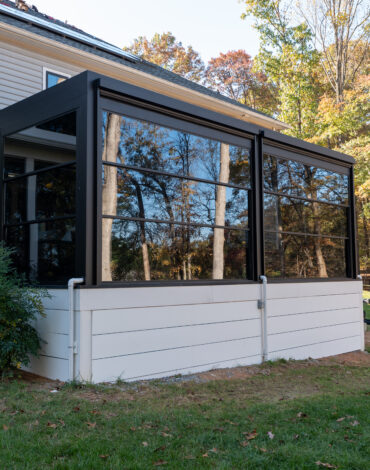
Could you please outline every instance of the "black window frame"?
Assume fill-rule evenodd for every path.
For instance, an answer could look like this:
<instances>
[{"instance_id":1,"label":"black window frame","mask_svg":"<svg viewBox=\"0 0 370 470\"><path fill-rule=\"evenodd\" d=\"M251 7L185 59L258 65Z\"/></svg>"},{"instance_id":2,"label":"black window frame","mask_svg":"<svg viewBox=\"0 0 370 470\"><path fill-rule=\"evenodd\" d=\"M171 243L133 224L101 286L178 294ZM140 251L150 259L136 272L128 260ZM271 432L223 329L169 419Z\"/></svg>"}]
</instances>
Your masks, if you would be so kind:
<instances>
[{"instance_id":1,"label":"black window frame","mask_svg":"<svg viewBox=\"0 0 370 470\"><path fill-rule=\"evenodd\" d=\"M265 274L263 252L264 248L263 153L275 153L280 158L294 159L349 175L349 190L347 272L347 278L269 279L269 282L306 282L343 281L356 279L359 274L355 211L353 157L279 133L245 121L243 117L244 110L240 107L240 118L230 117L227 111L223 114L93 72L87 71L80 74L0 111L0 171L3 176L4 148L4 138L16 132L45 122L53 118L75 111L77 120L76 177L76 266L74 277L84 277L84 288L101 287L128 287L178 285L240 284L260 282L260 276ZM220 140L223 134L231 138L252 140L250 155L251 186L248 211L250 220L249 245L253 256L249 258L250 281L210 280L206 281L150 281L130 283L103 283L99 281L100 267L97 260L101 244L99 201L101 190L101 139L100 132L102 103L108 99L117 108L124 104L138 109L143 116L156 112L168 118L180 119L184 127L199 125ZM0 225L0 236L3 240L4 226L4 190L1 178L0 205L1 210Z\"/></svg>"}]
</instances>

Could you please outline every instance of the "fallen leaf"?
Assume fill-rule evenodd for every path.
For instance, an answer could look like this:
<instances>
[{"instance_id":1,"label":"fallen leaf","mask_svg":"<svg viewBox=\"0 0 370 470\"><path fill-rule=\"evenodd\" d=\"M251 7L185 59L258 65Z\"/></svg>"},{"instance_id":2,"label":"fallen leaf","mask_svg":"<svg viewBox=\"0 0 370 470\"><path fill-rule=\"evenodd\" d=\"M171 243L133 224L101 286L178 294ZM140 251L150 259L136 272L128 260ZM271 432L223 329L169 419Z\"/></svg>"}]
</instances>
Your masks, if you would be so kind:
<instances>
[{"instance_id":1,"label":"fallen leaf","mask_svg":"<svg viewBox=\"0 0 370 470\"><path fill-rule=\"evenodd\" d=\"M263 448L258 449L262 452L265 452L263 453L267 452L267 449Z\"/></svg>"},{"instance_id":2,"label":"fallen leaf","mask_svg":"<svg viewBox=\"0 0 370 470\"><path fill-rule=\"evenodd\" d=\"M154 452L157 452L162 451L166 449L166 446L164 445L162 446L161 446L155 449Z\"/></svg>"},{"instance_id":3,"label":"fallen leaf","mask_svg":"<svg viewBox=\"0 0 370 470\"><path fill-rule=\"evenodd\" d=\"M270 431L266 434L268 434L268 436L271 440L274 439L275 435Z\"/></svg>"},{"instance_id":4,"label":"fallen leaf","mask_svg":"<svg viewBox=\"0 0 370 470\"><path fill-rule=\"evenodd\" d=\"M185 459L191 460L195 459L195 457L191 455L187 455L189 456L185 456Z\"/></svg>"},{"instance_id":5,"label":"fallen leaf","mask_svg":"<svg viewBox=\"0 0 370 470\"><path fill-rule=\"evenodd\" d=\"M239 444L241 444L241 446L245 447L249 445L249 441L243 441Z\"/></svg>"},{"instance_id":6,"label":"fallen leaf","mask_svg":"<svg viewBox=\"0 0 370 470\"><path fill-rule=\"evenodd\" d=\"M299 412L297 415L298 418L307 418L308 416L307 414L303 412Z\"/></svg>"},{"instance_id":7,"label":"fallen leaf","mask_svg":"<svg viewBox=\"0 0 370 470\"><path fill-rule=\"evenodd\" d=\"M209 452L216 453L218 452L217 448L213 448L209 450Z\"/></svg>"},{"instance_id":8,"label":"fallen leaf","mask_svg":"<svg viewBox=\"0 0 370 470\"><path fill-rule=\"evenodd\" d=\"M354 421L350 423L352 427L353 426L356 426L360 424L356 419L355 421Z\"/></svg>"},{"instance_id":9,"label":"fallen leaf","mask_svg":"<svg viewBox=\"0 0 370 470\"><path fill-rule=\"evenodd\" d=\"M3 430L6 431L8 431L9 427L8 426L4 424L3 426Z\"/></svg>"},{"instance_id":10,"label":"fallen leaf","mask_svg":"<svg viewBox=\"0 0 370 470\"><path fill-rule=\"evenodd\" d=\"M144 441L143 443L142 441L142 445L145 447L149 446L148 445L148 442Z\"/></svg>"},{"instance_id":11,"label":"fallen leaf","mask_svg":"<svg viewBox=\"0 0 370 470\"><path fill-rule=\"evenodd\" d=\"M256 431L257 430L252 430L254 431L247 433L249 432L244 432L241 434L245 435L246 440L251 440L256 438L258 434Z\"/></svg>"},{"instance_id":12,"label":"fallen leaf","mask_svg":"<svg viewBox=\"0 0 370 470\"><path fill-rule=\"evenodd\" d=\"M65 426L65 422L61 419L58 420L61 425L64 426Z\"/></svg>"},{"instance_id":13,"label":"fallen leaf","mask_svg":"<svg viewBox=\"0 0 370 470\"><path fill-rule=\"evenodd\" d=\"M336 420L337 422L341 422L345 420L345 417L342 417Z\"/></svg>"},{"instance_id":14,"label":"fallen leaf","mask_svg":"<svg viewBox=\"0 0 370 470\"><path fill-rule=\"evenodd\" d=\"M96 426L96 422L87 422L88 429L89 428L95 428Z\"/></svg>"},{"instance_id":15,"label":"fallen leaf","mask_svg":"<svg viewBox=\"0 0 370 470\"><path fill-rule=\"evenodd\" d=\"M80 411L80 407L77 406L73 408L74 413L75 412L79 412Z\"/></svg>"},{"instance_id":16,"label":"fallen leaf","mask_svg":"<svg viewBox=\"0 0 370 470\"><path fill-rule=\"evenodd\" d=\"M49 422L47 422L47 427L49 427L55 429L57 426L57 424Z\"/></svg>"},{"instance_id":17,"label":"fallen leaf","mask_svg":"<svg viewBox=\"0 0 370 470\"><path fill-rule=\"evenodd\" d=\"M102 459L106 459L110 456L108 455L102 455L104 454L98 456Z\"/></svg>"},{"instance_id":18,"label":"fallen leaf","mask_svg":"<svg viewBox=\"0 0 370 470\"><path fill-rule=\"evenodd\" d=\"M208 453L204 453L206 454L202 454L203 459L204 458L208 458Z\"/></svg>"},{"instance_id":19,"label":"fallen leaf","mask_svg":"<svg viewBox=\"0 0 370 470\"><path fill-rule=\"evenodd\" d=\"M295 434L294 436L294 440L295 438L296 440L299 438L299 434Z\"/></svg>"},{"instance_id":20,"label":"fallen leaf","mask_svg":"<svg viewBox=\"0 0 370 470\"><path fill-rule=\"evenodd\" d=\"M219 428L215 428L214 431L223 432L225 431L225 429L221 427L217 427Z\"/></svg>"},{"instance_id":21,"label":"fallen leaf","mask_svg":"<svg viewBox=\"0 0 370 470\"><path fill-rule=\"evenodd\" d=\"M172 435L164 432L161 432L161 435L164 437L172 437Z\"/></svg>"},{"instance_id":22,"label":"fallen leaf","mask_svg":"<svg viewBox=\"0 0 370 470\"><path fill-rule=\"evenodd\" d=\"M132 432L136 431L136 427L130 427L130 429Z\"/></svg>"},{"instance_id":23,"label":"fallen leaf","mask_svg":"<svg viewBox=\"0 0 370 470\"><path fill-rule=\"evenodd\" d=\"M153 463L154 467L155 466L167 465L167 461L161 460L158 461Z\"/></svg>"},{"instance_id":24,"label":"fallen leaf","mask_svg":"<svg viewBox=\"0 0 370 470\"><path fill-rule=\"evenodd\" d=\"M329 463L325 463L320 461L317 461L316 464L317 466L321 466L326 468L337 469L338 467Z\"/></svg>"}]
</instances>

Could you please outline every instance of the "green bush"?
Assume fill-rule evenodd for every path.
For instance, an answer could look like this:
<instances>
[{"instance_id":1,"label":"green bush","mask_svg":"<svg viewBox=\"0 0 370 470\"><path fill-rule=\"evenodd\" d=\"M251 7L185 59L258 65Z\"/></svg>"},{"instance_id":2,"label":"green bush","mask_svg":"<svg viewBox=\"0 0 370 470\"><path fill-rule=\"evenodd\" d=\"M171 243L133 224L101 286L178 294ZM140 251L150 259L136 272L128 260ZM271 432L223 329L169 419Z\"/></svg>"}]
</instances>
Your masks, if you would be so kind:
<instances>
[{"instance_id":1,"label":"green bush","mask_svg":"<svg viewBox=\"0 0 370 470\"><path fill-rule=\"evenodd\" d=\"M49 296L46 290L32 287L27 285L24 278L17 273L12 264L12 250L0 244L0 370L3 376L10 374L14 368L19 368L23 365L28 365L30 361L30 355L37 356L40 349L42 341L32 323L39 315L44 316L44 312L42 299Z\"/></svg>"}]
</instances>

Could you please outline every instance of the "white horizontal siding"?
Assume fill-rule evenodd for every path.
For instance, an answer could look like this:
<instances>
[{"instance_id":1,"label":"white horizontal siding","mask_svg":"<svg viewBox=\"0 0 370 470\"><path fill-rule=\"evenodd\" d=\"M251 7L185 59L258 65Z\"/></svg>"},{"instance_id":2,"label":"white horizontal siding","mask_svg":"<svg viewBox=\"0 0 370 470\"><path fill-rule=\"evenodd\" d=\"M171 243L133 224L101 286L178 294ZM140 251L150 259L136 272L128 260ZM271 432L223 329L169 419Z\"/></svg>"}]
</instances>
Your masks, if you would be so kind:
<instances>
[{"instance_id":1,"label":"white horizontal siding","mask_svg":"<svg viewBox=\"0 0 370 470\"><path fill-rule=\"evenodd\" d=\"M92 379L94 382L109 381L114 381L118 378L122 378L126 380L132 380L138 378L147 378L159 376L166 376L178 373L189 373L221 367L231 367L239 365L246 365L260 362L259 348L260 342L260 338L252 338L247 340L242 340L212 344L154 352L105 359L93 360L92 371Z\"/></svg>"},{"instance_id":2,"label":"white horizontal siding","mask_svg":"<svg viewBox=\"0 0 370 470\"><path fill-rule=\"evenodd\" d=\"M26 98L42 90L43 84L43 67L73 76L83 71L83 69L60 61L45 57L41 54L34 52L27 51L27 54L20 48L0 42L0 109Z\"/></svg>"}]
</instances>

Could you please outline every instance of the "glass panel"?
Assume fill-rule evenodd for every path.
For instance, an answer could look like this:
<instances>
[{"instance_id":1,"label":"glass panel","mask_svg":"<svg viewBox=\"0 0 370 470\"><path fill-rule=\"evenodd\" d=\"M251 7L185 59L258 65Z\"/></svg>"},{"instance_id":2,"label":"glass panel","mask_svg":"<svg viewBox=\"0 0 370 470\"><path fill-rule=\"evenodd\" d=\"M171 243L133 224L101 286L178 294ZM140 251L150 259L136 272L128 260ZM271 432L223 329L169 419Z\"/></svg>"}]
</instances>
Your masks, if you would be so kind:
<instances>
[{"instance_id":1,"label":"glass panel","mask_svg":"<svg viewBox=\"0 0 370 470\"><path fill-rule=\"evenodd\" d=\"M51 88L51 87L63 82L67 79L67 77L62 75L57 74L52 72L48 72L47 70L46 75L46 88Z\"/></svg>"},{"instance_id":2,"label":"glass panel","mask_svg":"<svg viewBox=\"0 0 370 470\"><path fill-rule=\"evenodd\" d=\"M299 232L326 235L347 236L347 225L346 208L324 204L307 202L297 199L264 194L264 216L265 230L280 231Z\"/></svg>"},{"instance_id":3,"label":"glass panel","mask_svg":"<svg viewBox=\"0 0 370 470\"><path fill-rule=\"evenodd\" d=\"M103 161L115 162L131 166L141 167L184 176L195 177L215 182L221 182L250 187L249 164L249 149L223 143L202 137L164 127L147 122L104 112L102 122L102 138L103 142L102 155Z\"/></svg>"},{"instance_id":4,"label":"glass panel","mask_svg":"<svg viewBox=\"0 0 370 470\"><path fill-rule=\"evenodd\" d=\"M34 224L30 225L30 254L31 276L36 278L41 283L66 283L73 275L75 271L75 219L62 220L44 223Z\"/></svg>"},{"instance_id":5,"label":"glass panel","mask_svg":"<svg viewBox=\"0 0 370 470\"><path fill-rule=\"evenodd\" d=\"M270 191L279 192L289 195L293 195L330 202L348 204L348 176L332 172L328 170L311 166L298 162L290 160L284 160L268 155L264 155L264 163L265 189Z\"/></svg>"},{"instance_id":6,"label":"glass panel","mask_svg":"<svg viewBox=\"0 0 370 470\"><path fill-rule=\"evenodd\" d=\"M76 209L75 202L76 169L73 167L58 168L47 172L41 173L34 177L29 177L30 183L33 178L36 178L36 219L49 218L74 214Z\"/></svg>"},{"instance_id":7,"label":"glass panel","mask_svg":"<svg viewBox=\"0 0 370 470\"><path fill-rule=\"evenodd\" d=\"M8 158L13 156L22 157L24 164L24 172L30 172L41 167L41 162L45 162L49 166L76 160L76 113L73 112L36 126L34 126L6 137L4 140L5 144L4 152Z\"/></svg>"},{"instance_id":8,"label":"glass panel","mask_svg":"<svg viewBox=\"0 0 370 470\"><path fill-rule=\"evenodd\" d=\"M346 253L345 240L305 236L290 235L278 233L265 233L265 268L267 277L290 278L319 278L346 277Z\"/></svg>"},{"instance_id":9,"label":"glass panel","mask_svg":"<svg viewBox=\"0 0 370 470\"><path fill-rule=\"evenodd\" d=\"M123 221L103 218L102 273L102 281L182 280L217 279L246 279L246 255L247 251L246 232L240 231L217 229L202 227L181 226L174 224L167 224Z\"/></svg>"},{"instance_id":10,"label":"glass panel","mask_svg":"<svg viewBox=\"0 0 370 470\"><path fill-rule=\"evenodd\" d=\"M68 215L74 215L75 211L75 192L76 172L75 167L67 167L63 168L59 168L32 176L19 178L6 183L5 202L5 223L14 223L32 220L50 218Z\"/></svg>"},{"instance_id":11,"label":"glass panel","mask_svg":"<svg viewBox=\"0 0 370 470\"><path fill-rule=\"evenodd\" d=\"M5 183L5 223L18 223L27 220L27 178L21 178Z\"/></svg>"},{"instance_id":12,"label":"glass panel","mask_svg":"<svg viewBox=\"0 0 370 470\"><path fill-rule=\"evenodd\" d=\"M25 159L21 158L13 157L5 157L4 160L4 178L10 178L23 174L25 171Z\"/></svg>"},{"instance_id":13,"label":"glass panel","mask_svg":"<svg viewBox=\"0 0 370 470\"><path fill-rule=\"evenodd\" d=\"M17 226L5 227L4 231L5 233L6 245L14 250L12 257L13 262L15 267L17 271L27 277L29 272L29 241L29 225L23 225L21 226Z\"/></svg>"},{"instance_id":14,"label":"glass panel","mask_svg":"<svg viewBox=\"0 0 370 470\"><path fill-rule=\"evenodd\" d=\"M103 214L152 219L176 221L191 223L208 224L212 225L216 223L216 202L225 207L224 211L219 210L217 218L217 225L222 225L247 228L248 224L248 191L234 188L195 181L181 179L153 173L141 172L118 168L113 166L103 165Z\"/></svg>"}]
</instances>

